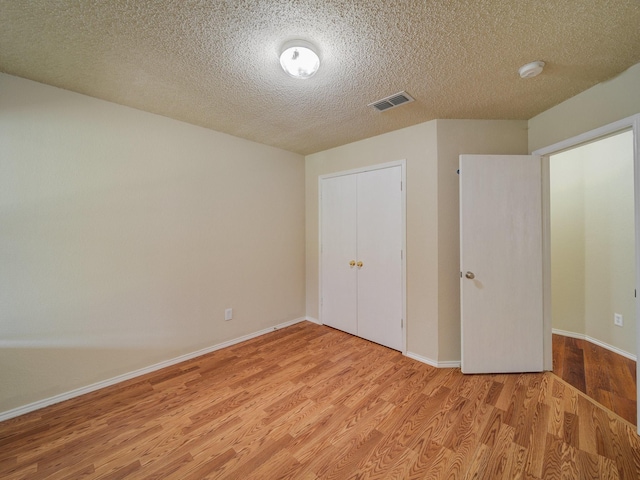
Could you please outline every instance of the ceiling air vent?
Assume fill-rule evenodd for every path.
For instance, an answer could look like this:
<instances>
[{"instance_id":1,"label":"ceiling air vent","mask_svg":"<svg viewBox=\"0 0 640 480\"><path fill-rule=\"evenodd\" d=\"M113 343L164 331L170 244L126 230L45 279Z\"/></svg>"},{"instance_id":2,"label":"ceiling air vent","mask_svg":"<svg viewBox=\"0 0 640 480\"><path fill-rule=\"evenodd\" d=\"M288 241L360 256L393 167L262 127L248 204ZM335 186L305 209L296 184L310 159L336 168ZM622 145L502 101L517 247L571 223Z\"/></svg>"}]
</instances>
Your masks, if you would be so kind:
<instances>
[{"instance_id":1,"label":"ceiling air vent","mask_svg":"<svg viewBox=\"0 0 640 480\"><path fill-rule=\"evenodd\" d=\"M372 103L368 105L381 112L403 105L403 104L412 102L415 100L407 93L403 91L398 93L382 99Z\"/></svg>"}]
</instances>

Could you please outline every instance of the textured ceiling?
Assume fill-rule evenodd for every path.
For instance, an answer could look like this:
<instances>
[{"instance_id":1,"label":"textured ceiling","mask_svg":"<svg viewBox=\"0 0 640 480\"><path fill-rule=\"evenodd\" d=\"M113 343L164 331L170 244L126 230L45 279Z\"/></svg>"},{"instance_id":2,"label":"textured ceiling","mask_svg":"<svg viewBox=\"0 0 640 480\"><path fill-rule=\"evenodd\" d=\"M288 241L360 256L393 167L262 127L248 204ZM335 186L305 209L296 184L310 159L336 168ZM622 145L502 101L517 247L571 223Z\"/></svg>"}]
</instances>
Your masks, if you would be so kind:
<instances>
[{"instance_id":1,"label":"textured ceiling","mask_svg":"<svg viewBox=\"0 0 640 480\"><path fill-rule=\"evenodd\" d=\"M305 155L435 118L528 119L558 103L640 62L640 0L261 0L0 0L0 71L195 124ZM294 80L281 70L278 57L283 42L300 37L316 45L323 63L318 73L309 80ZM366 104L405 89L417 101L381 114ZM522 81L516 73L520 65L539 59L548 63L542 76Z\"/></svg>"}]
</instances>

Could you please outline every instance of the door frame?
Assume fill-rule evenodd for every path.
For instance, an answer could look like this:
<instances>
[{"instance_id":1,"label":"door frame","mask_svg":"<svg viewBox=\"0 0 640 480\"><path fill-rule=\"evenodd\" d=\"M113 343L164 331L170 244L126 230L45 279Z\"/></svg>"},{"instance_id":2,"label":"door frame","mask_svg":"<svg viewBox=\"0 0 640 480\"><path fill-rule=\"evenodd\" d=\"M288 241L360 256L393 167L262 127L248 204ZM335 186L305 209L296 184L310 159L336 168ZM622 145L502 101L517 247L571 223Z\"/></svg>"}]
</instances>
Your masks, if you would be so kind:
<instances>
[{"instance_id":1,"label":"door frame","mask_svg":"<svg viewBox=\"0 0 640 480\"><path fill-rule=\"evenodd\" d=\"M322 236L322 181L325 179L400 166L402 187L401 194L401 231L402 253L401 263L402 273L401 272L402 283L402 354L406 356L407 348L407 326L406 303L406 260L407 256L406 243L406 192L407 188L406 173L406 159L399 160L342 171L321 175L318 178L318 219L319 223L318 238L318 245L319 297L319 322L324 325L323 318L323 308L322 301L323 297L322 284L322 255L323 251Z\"/></svg>"},{"instance_id":2,"label":"door frame","mask_svg":"<svg viewBox=\"0 0 640 480\"><path fill-rule=\"evenodd\" d=\"M628 130L633 132L634 195L635 239L635 269L636 291L640 290L640 126L640 114L636 114L570 138L552 145L536 150L532 154L541 156L543 165L543 269L544 313L543 324L545 341L544 350L545 370L552 370L552 330L551 307L551 261L550 220L550 156L609 135ZM640 315L640 297L636 295L636 312L635 316L636 324L636 358L640 357L640 326L638 322ZM637 418L640 419L640 372L638 368L636 373L637 395ZM640 421L638 421L637 430L640 436Z\"/></svg>"},{"instance_id":3,"label":"door frame","mask_svg":"<svg viewBox=\"0 0 640 480\"><path fill-rule=\"evenodd\" d=\"M544 357L545 335L539 320L544 313L543 272L542 268L544 232L541 227L543 198L541 157L536 155L520 155L460 154L459 159L460 183L460 290L461 332L461 367L464 374L488 373L539 372L545 369ZM484 261L487 256L492 257L499 252L503 262ZM510 216L520 211L518 226L509 225L513 220ZM529 249L534 255L523 257L519 254L522 248ZM468 269L475 271L479 278L463 276ZM495 345L495 351L487 353L488 344ZM505 244L497 249L486 245L499 245L502 240ZM504 212L491 214L505 205ZM522 276L522 271L527 271L531 274ZM495 289L494 294L486 293Z\"/></svg>"}]
</instances>

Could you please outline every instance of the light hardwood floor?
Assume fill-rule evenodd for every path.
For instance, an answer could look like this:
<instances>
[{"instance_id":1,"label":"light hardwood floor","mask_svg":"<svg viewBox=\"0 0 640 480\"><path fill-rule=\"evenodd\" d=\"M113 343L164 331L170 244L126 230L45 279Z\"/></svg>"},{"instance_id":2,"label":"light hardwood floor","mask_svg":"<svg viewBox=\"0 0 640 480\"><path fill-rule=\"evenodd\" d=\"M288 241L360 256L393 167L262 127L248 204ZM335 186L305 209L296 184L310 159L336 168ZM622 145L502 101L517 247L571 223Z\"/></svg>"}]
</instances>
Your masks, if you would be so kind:
<instances>
[{"instance_id":1,"label":"light hardwood floor","mask_svg":"<svg viewBox=\"0 0 640 480\"><path fill-rule=\"evenodd\" d=\"M636 362L587 341L553 334L553 372L567 382L613 412L635 425L637 413Z\"/></svg>"},{"instance_id":2,"label":"light hardwood floor","mask_svg":"<svg viewBox=\"0 0 640 480\"><path fill-rule=\"evenodd\" d=\"M586 478L593 479L640 479L640 441L632 425L597 405L552 373L463 376L458 369L435 369L380 346L324 326L304 322L208 355L14 419L0 423L0 479L82 478L189 479L221 478L240 479L437 479L441 478L522 479Z\"/></svg>"}]
</instances>

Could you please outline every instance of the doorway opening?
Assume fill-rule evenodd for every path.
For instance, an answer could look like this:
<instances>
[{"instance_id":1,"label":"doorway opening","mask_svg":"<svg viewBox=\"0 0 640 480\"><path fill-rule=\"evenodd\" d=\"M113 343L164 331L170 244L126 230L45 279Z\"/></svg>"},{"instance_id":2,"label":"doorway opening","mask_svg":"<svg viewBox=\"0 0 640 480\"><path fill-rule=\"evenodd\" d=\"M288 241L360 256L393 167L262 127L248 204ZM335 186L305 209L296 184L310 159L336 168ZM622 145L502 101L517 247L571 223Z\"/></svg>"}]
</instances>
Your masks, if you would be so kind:
<instances>
[{"instance_id":1,"label":"doorway opening","mask_svg":"<svg viewBox=\"0 0 640 480\"><path fill-rule=\"evenodd\" d=\"M596 401L636 425L637 395L635 383L636 335L635 286L636 247L635 243L633 130L628 129L571 148L549 156L551 311L553 334L553 371Z\"/></svg>"}]
</instances>

